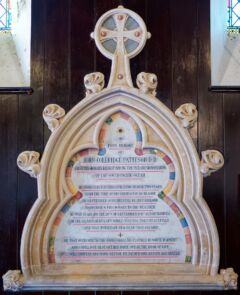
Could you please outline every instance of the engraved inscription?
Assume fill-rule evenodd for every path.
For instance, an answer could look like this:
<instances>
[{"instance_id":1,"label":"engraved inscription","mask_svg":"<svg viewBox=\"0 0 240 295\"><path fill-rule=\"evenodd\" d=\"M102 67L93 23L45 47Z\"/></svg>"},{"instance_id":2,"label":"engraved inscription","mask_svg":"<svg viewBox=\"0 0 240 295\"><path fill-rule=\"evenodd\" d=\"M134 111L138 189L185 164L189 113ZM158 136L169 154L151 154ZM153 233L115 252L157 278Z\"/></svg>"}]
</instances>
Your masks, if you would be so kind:
<instances>
[{"instance_id":1,"label":"engraved inscription","mask_svg":"<svg viewBox=\"0 0 240 295\"><path fill-rule=\"evenodd\" d=\"M172 159L159 149L152 148L142 149L142 137L139 127L133 119L124 113L119 112L106 121L99 135L99 149L85 149L75 154L69 163L66 172L67 185L74 196L62 209L55 221L53 228L53 232L50 242L49 256L50 262L65 263L94 262L143 262L182 263L191 261L191 237L187 221L173 199L169 194L175 181L175 171Z\"/></svg>"}]
</instances>

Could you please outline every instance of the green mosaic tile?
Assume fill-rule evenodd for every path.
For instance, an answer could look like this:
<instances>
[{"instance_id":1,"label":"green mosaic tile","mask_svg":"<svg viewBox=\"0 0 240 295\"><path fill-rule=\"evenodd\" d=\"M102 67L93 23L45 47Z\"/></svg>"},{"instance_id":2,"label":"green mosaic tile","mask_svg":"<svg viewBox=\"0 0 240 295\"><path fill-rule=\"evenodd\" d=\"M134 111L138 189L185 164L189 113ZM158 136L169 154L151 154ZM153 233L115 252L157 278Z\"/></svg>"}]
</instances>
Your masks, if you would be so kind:
<instances>
[{"instance_id":1,"label":"green mosaic tile","mask_svg":"<svg viewBox=\"0 0 240 295\"><path fill-rule=\"evenodd\" d=\"M105 122L109 125L113 122L112 118L110 116Z\"/></svg>"},{"instance_id":2,"label":"green mosaic tile","mask_svg":"<svg viewBox=\"0 0 240 295\"><path fill-rule=\"evenodd\" d=\"M191 256L186 256L185 261L185 262L189 262L187 263L191 262L192 258Z\"/></svg>"}]
</instances>

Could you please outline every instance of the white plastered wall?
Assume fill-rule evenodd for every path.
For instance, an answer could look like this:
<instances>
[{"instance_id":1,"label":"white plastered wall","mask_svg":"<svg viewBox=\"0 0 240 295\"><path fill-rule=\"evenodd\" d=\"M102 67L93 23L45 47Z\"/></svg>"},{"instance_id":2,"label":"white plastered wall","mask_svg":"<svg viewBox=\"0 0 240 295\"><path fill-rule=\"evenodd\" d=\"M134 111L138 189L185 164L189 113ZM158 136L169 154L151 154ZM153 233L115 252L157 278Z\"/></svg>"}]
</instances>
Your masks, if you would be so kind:
<instances>
[{"instance_id":1,"label":"white plastered wall","mask_svg":"<svg viewBox=\"0 0 240 295\"><path fill-rule=\"evenodd\" d=\"M20 63L17 54L14 42L12 36L10 32L6 32L8 33L1 33L0 36L0 87L14 87L23 86L24 84L24 78L22 72Z\"/></svg>"},{"instance_id":2,"label":"white plastered wall","mask_svg":"<svg viewBox=\"0 0 240 295\"><path fill-rule=\"evenodd\" d=\"M240 38L238 35L235 39L231 39L227 34L227 22L228 18L227 5L227 0L210 0L211 6L211 82L212 86L240 86Z\"/></svg>"},{"instance_id":3,"label":"white plastered wall","mask_svg":"<svg viewBox=\"0 0 240 295\"><path fill-rule=\"evenodd\" d=\"M11 32L1 33L0 36L0 87L17 87L30 86L30 52L31 30L31 0L12 0L12 28Z\"/></svg>"}]
</instances>

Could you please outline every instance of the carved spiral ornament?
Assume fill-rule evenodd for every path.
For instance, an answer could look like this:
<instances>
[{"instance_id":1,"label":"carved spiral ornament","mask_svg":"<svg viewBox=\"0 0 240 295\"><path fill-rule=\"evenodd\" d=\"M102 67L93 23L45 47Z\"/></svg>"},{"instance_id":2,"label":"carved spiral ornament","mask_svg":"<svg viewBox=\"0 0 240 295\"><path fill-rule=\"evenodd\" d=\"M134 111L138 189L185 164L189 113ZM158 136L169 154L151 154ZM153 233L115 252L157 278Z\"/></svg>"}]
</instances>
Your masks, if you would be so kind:
<instances>
[{"instance_id":1,"label":"carved spiral ornament","mask_svg":"<svg viewBox=\"0 0 240 295\"><path fill-rule=\"evenodd\" d=\"M40 172L40 166L39 159L40 155L38 152L32 151L25 151L20 154L19 155L17 159L17 164L19 168L23 171L27 173L32 177L34 177L36 178Z\"/></svg>"},{"instance_id":2,"label":"carved spiral ornament","mask_svg":"<svg viewBox=\"0 0 240 295\"><path fill-rule=\"evenodd\" d=\"M221 269L220 272L220 273L223 277L223 278L225 289L237 289L237 285L238 275L235 273L233 268L229 268L225 269Z\"/></svg>"},{"instance_id":3,"label":"carved spiral ornament","mask_svg":"<svg viewBox=\"0 0 240 295\"><path fill-rule=\"evenodd\" d=\"M58 128L62 122L65 115L65 110L58 105L56 104L50 104L46 106L43 111L43 117L48 126L48 127L52 132Z\"/></svg>"},{"instance_id":4,"label":"carved spiral ornament","mask_svg":"<svg viewBox=\"0 0 240 295\"><path fill-rule=\"evenodd\" d=\"M102 73L98 72L93 72L95 73L92 73L85 75L84 79L84 83L86 90L86 95L87 95L100 92L104 87L105 83L104 79L104 75Z\"/></svg>"},{"instance_id":5,"label":"carved spiral ornament","mask_svg":"<svg viewBox=\"0 0 240 295\"><path fill-rule=\"evenodd\" d=\"M190 103L184 103L186 104L182 104L175 112L175 115L180 119L181 123L184 128L192 128L197 120L198 116L198 112L196 107L194 104Z\"/></svg>"},{"instance_id":6,"label":"carved spiral ornament","mask_svg":"<svg viewBox=\"0 0 240 295\"><path fill-rule=\"evenodd\" d=\"M3 287L5 291L13 291L15 292L21 290L22 287L24 283L24 279L23 275L22 275L20 270L9 270L7 273L2 276L3 280Z\"/></svg>"},{"instance_id":7,"label":"carved spiral ornament","mask_svg":"<svg viewBox=\"0 0 240 295\"><path fill-rule=\"evenodd\" d=\"M146 94L150 94L154 96L156 96L157 81L157 77L155 74L151 73L142 72L137 75L137 79L136 82L138 87L142 93Z\"/></svg>"},{"instance_id":8,"label":"carved spiral ornament","mask_svg":"<svg viewBox=\"0 0 240 295\"><path fill-rule=\"evenodd\" d=\"M224 159L222 154L219 151L215 150L206 150L201 153L202 155L202 157L200 169L204 177L211 175L211 173L212 173L218 170L223 167L224 163Z\"/></svg>"}]
</instances>

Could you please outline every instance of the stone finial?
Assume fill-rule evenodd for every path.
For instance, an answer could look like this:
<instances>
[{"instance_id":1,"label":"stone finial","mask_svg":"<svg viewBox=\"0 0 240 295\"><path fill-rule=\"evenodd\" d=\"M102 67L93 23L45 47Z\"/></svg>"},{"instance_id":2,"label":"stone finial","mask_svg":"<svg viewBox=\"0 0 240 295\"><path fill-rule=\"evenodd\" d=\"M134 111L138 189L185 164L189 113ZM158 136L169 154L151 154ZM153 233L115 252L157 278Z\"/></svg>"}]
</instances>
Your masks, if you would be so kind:
<instances>
[{"instance_id":1,"label":"stone finial","mask_svg":"<svg viewBox=\"0 0 240 295\"><path fill-rule=\"evenodd\" d=\"M65 114L65 110L58 105L56 104L50 104L46 106L43 111L43 117L48 126L48 127L52 132L58 128L62 122L64 118Z\"/></svg>"},{"instance_id":2,"label":"stone finial","mask_svg":"<svg viewBox=\"0 0 240 295\"><path fill-rule=\"evenodd\" d=\"M225 289L237 289L237 285L238 275L235 273L233 268L229 268L225 269L221 269L219 274L223 276L224 285Z\"/></svg>"},{"instance_id":3,"label":"stone finial","mask_svg":"<svg viewBox=\"0 0 240 295\"><path fill-rule=\"evenodd\" d=\"M223 156L219 151L215 150L206 150L201 153L202 157L201 161L200 170L204 177L211 175L211 173L212 173L220 169L224 164L224 160Z\"/></svg>"},{"instance_id":4,"label":"stone finial","mask_svg":"<svg viewBox=\"0 0 240 295\"><path fill-rule=\"evenodd\" d=\"M41 169L39 161L40 154L38 152L32 151L25 151L21 153L20 153L17 159L17 164L19 168L23 171L27 173L32 177L34 177L36 178L40 172Z\"/></svg>"},{"instance_id":5,"label":"stone finial","mask_svg":"<svg viewBox=\"0 0 240 295\"><path fill-rule=\"evenodd\" d=\"M3 287L5 291L20 291L22 288L24 284L24 276L22 275L20 270L9 270L7 273L2 276L3 282Z\"/></svg>"},{"instance_id":6,"label":"stone finial","mask_svg":"<svg viewBox=\"0 0 240 295\"><path fill-rule=\"evenodd\" d=\"M180 119L181 123L184 128L192 128L197 120L198 116L198 112L195 105L191 103L184 103L186 104L182 104L175 112L175 115Z\"/></svg>"},{"instance_id":7,"label":"stone finial","mask_svg":"<svg viewBox=\"0 0 240 295\"><path fill-rule=\"evenodd\" d=\"M146 94L150 94L154 96L156 96L157 81L157 77L155 74L151 73L148 73L142 72L137 75L137 79L136 82L138 87L142 93Z\"/></svg>"},{"instance_id":8,"label":"stone finial","mask_svg":"<svg viewBox=\"0 0 240 295\"><path fill-rule=\"evenodd\" d=\"M84 83L86 90L86 95L87 95L100 92L104 87L105 83L104 79L104 75L102 73L98 72L93 72L95 73L92 73L85 75L84 79Z\"/></svg>"}]
</instances>

